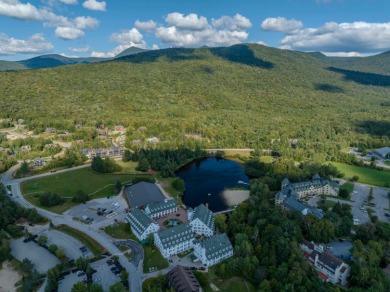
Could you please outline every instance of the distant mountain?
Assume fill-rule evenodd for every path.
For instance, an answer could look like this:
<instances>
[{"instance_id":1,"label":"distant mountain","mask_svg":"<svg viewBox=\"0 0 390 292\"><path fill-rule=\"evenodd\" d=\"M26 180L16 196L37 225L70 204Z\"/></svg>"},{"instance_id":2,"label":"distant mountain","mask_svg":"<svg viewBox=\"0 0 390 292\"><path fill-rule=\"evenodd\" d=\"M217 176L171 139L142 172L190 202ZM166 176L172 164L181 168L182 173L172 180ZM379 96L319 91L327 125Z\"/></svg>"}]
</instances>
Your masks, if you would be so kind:
<instances>
[{"instance_id":1,"label":"distant mountain","mask_svg":"<svg viewBox=\"0 0 390 292\"><path fill-rule=\"evenodd\" d=\"M17 62L25 66L26 68L31 69L49 68L67 65L82 64L86 64L104 61L105 60L110 60L107 58L95 58L91 57L87 58L71 58L55 54L49 55L44 55L36 57L30 59Z\"/></svg>"},{"instance_id":2,"label":"distant mountain","mask_svg":"<svg viewBox=\"0 0 390 292\"><path fill-rule=\"evenodd\" d=\"M140 53L150 51L146 49L143 49L136 47L133 46L126 49L114 57L117 58L118 58L126 56Z\"/></svg>"},{"instance_id":3,"label":"distant mountain","mask_svg":"<svg viewBox=\"0 0 390 292\"><path fill-rule=\"evenodd\" d=\"M17 62L10 61L6 61L0 60L0 71L11 71L18 70L29 69L26 66Z\"/></svg>"},{"instance_id":4,"label":"distant mountain","mask_svg":"<svg viewBox=\"0 0 390 292\"><path fill-rule=\"evenodd\" d=\"M376 55L365 57L328 57L321 53L317 52L309 54L318 60L332 67L364 72L382 74L390 74L390 51L388 51L383 53Z\"/></svg>"}]
</instances>

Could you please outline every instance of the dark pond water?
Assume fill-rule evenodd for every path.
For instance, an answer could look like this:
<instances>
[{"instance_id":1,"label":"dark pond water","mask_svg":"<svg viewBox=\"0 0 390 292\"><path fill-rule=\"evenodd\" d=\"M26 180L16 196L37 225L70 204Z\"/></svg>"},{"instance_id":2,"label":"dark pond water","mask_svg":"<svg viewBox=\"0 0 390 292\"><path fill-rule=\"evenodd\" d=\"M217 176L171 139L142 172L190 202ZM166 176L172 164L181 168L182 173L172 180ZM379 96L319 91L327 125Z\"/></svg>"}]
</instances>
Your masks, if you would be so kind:
<instances>
[{"instance_id":1,"label":"dark pond water","mask_svg":"<svg viewBox=\"0 0 390 292\"><path fill-rule=\"evenodd\" d=\"M176 175L184 180L186 189L184 194L183 201L187 207L195 207L202 203L204 204L208 203L209 209L215 212L224 210L228 207L223 198L222 193L225 188L231 188L237 186L245 186L244 184L240 184L237 182L242 181L249 184L249 179L244 172L244 169L236 162L229 160L212 158L203 159L197 160L183 167L176 172Z\"/></svg>"}]
</instances>

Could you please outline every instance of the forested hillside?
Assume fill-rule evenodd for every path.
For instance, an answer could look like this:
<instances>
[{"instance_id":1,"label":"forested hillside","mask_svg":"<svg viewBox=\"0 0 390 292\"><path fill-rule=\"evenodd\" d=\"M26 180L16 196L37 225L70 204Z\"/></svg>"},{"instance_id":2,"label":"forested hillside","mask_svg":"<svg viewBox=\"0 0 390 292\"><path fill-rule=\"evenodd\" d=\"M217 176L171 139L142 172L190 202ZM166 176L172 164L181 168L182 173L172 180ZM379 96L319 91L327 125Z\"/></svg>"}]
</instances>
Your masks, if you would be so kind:
<instances>
[{"instance_id":1,"label":"forested hillside","mask_svg":"<svg viewBox=\"0 0 390 292\"><path fill-rule=\"evenodd\" d=\"M145 52L107 62L28 71L0 73L0 107L3 117L23 118L30 129L38 127L53 127L73 132L75 123L93 127L99 124L110 126L121 124L128 127L128 142L140 136L138 129L142 127L147 132L142 135L156 136L160 138L162 145L175 146L183 144L194 143L202 147L248 147L278 150L285 149L291 138L298 139L294 155L297 160L307 157L317 160L325 160L326 156L359 141L374 147L389 144L390 128L389 113L390 75L363 72L339 68L322 60L316 55L249 44L226 48L170 49ZM185 138L188 133L195 133L199 139Z\"/></svg>"}]
</instances>

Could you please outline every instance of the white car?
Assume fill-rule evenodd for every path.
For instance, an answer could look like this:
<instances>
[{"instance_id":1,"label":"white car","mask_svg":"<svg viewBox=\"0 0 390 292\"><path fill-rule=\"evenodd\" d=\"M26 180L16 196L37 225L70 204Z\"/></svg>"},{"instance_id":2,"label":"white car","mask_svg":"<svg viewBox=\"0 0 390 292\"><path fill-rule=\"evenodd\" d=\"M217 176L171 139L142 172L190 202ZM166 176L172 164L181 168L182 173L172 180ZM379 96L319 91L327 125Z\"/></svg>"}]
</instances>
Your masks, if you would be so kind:
<instances>
[{"instance_id":1,"label":"white car","mask_svg":"<svg viewBox=\"0 0 390 292\"><path fill-rule=\"evenodd\" d=\"M93 282L97 282L100 281L100 278L97 277L93 279Z\"/></svg>"}]
</instances>

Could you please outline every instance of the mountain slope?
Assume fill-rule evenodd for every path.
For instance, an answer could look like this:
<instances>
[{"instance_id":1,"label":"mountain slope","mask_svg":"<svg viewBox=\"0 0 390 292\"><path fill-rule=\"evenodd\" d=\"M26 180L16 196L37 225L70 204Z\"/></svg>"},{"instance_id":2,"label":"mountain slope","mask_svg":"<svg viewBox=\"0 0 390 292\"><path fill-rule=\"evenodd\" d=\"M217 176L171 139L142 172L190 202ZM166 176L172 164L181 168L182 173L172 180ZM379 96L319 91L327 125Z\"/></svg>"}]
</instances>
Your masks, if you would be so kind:
<instances>
[{"instance_id":1,"label":"mountain slope","mask_svg":"<svg viewBox=\"0 0 390 292\"><path fill-rule=\"evenodd\" d=\"M6 61L0 60L0 71L8 71L19 70L28 69L24 65L17 62L10 61Z\"/></svg>"},{"instance_id":2,"label":"mountain slope","mask_svg":"<svg viewBox=\"0 0 390 292\"><path fill-rule=\"evenodd\" d=\"M67 65L82 64L87 64L96 62L100 62L109 59L103 58L71 58L59 55L54 54L52 55L44 55L33 58L26 60L17 62L30 69L34 69L49 68Z\"/></svg>"},{"instance_id":3,"label":"mountain slope","mask_svg":"<svg viewBox=\"0 0 390 292\"><path fill-rule=\"evenodd\" d=\"M137 47L133 47L133 46L126 49L117 55L116 54L115 58L120 58L129 55L137 54L139 53L146 52L149 50L139 48Z\"/></svg>"},{"instance_id":4,"label":"mountain slope","mask_svg":"<svg viewBox=\"0 0 390 292\"><path fill-rule=\"evenodd\" d=\"M38 127L52 126L61 129L71 129L76 122L95 127L96 122L108 125L122 124L129 127L129 140L157 136L165 143L176 145L189 142L184 137L184 133L199 133L204 139L197 142L207 146L240 147L250 147L262 144L266 145L272 139L283 137L301 137L302 143L323 145L324 141L331 141L343 148L357 136L364 138L369 127L377 127L377 135L389 135L388 107L382 105L389 101L390 91L390 76L371 73L373 80L381 79L380 85L363 77L368 73L329 69L329 65L306 53L276 49L253 44L225 48L169 49L139 53L107 62L28 71L0 73L0 108L4 115L21 118ZM144 133L136 131L140 126L148 128Z\"/></svg>"}]
</instances>

